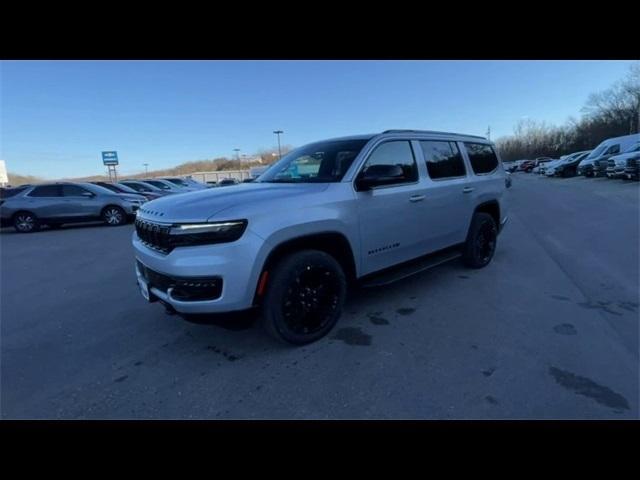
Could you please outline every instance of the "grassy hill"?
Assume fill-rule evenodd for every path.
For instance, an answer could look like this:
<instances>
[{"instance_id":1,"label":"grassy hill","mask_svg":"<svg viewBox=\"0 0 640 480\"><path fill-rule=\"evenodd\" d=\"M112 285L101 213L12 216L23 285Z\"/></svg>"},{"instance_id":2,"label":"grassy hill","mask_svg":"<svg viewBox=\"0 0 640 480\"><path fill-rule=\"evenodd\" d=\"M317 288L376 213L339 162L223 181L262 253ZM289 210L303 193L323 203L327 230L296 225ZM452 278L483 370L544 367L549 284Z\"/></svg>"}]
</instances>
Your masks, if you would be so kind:
<instances>
[{"instance_id":1,"label":"grassy hill","mask_svg":"<svg viewBox=\"0 0 640 480\"><path fill-rule=\"evenodd\" d=\"M262 163L255 161L250 162L244 161L234 160L224 157L217 158L210 160L191 161L180 164L173 168L156 170L151 170L147 173L143 173L123 175L118 171L118 178L139 178L169 176L183 176L199 172L207 172L235 170L246 170L251 167L268 165L278 158L273 154L277 151L271 150L260 151L257 155L262 159ZM9 183L13 186L24 184L39 183L56 180L45 180L37 177L8 173ZM81 181L95 181L108 180L108 174L97 175L84 177L64 178L58 180ZM291 146L284 146L281 151L284 154L291 150Z\"/></svg>"},{"instance_id":2,"label":"grassy hill","mask_svg":"<svg viewBox=\"0 0 640 480\"><path fill-rule=\"evenodd\" d=\"M17 186L27 184L31 184L40 183L44 181L43 179L33 176L15 174L15 173L8 172L8 177L9 185L13 186Z\"/></svg>"}]
</instances>

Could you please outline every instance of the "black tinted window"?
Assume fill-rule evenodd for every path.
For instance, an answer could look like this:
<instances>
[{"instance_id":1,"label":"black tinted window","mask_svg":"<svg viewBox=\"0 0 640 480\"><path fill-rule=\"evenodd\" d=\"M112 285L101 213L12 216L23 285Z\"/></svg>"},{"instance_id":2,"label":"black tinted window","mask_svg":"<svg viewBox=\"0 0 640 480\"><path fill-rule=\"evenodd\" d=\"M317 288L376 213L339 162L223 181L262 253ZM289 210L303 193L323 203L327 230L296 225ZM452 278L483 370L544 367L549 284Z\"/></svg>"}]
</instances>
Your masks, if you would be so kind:
<instances>
[{"instance_id":1,"label":"black tinted window","mask_svg":"<svg viewBox=\"0 0 640 480\"><path fill-rule=\"evenodd\" d=\"M377 147L369 157L366 163L365 170L370 167L376 165L397 165L401 167L403 171L403 177L396 183L406 183L418 181L418 174L417 167L411 146L409 141L391 141L383 143Z\"/></svg>"},{"instance_id":2,"label":"black tinted window","mask_svg":"<svg viewBox=\"0 0 640 480\"><path fill-rule=\"evenodd\" d=\"M457 145L455 142L439 141L421 141L420 144L423 151L429 175L432 179L436 179L465 176L465 169L463 160Z\"/></svg>"},{"instance_id":3,"label":"black tinted window","mask_svg":"<svg viewBox=\"0 0 640 480\"><path fill-rule=\"evenodd\" d=\"M496 169L498 165L498 158L490 145L474 143L464 143L474 173L478 174L489 173ZM546 158L541 161L545 162L551 160Z\"/></svg>"},{"instance_id":4,"label":"black tinted window","mask_svg":"<svg viewBox=\"0 0 640 480\"><path fill-rule=\"evenodd\" d=\"M82 196L83 194L88 192L87 190L83 188L76 185L62 185L62 190L63 196Z\"/></svg>"},{"instance_id":5,"label":"black tinted window","mask_svg":"<svg viewBox=\"0 0 640 480\"><path fill-rule=\"evenodd\" d=\"M60 190L58 185L45 185L43 186L35 187L31 193L29 193L29 196L34 197L56 197L60 196Z\"/></svg>"}]
</instances>

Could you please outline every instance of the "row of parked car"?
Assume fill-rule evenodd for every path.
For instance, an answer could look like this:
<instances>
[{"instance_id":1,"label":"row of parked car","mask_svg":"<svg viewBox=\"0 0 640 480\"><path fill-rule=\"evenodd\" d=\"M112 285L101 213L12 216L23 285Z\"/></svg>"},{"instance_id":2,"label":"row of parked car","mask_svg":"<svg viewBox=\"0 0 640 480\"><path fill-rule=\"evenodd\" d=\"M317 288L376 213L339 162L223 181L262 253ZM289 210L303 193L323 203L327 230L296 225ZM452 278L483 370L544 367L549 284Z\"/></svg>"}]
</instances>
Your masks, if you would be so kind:
<instances>
[{"instance_id":1,"label":"row of parked car","mask_svg":"<svg viewBox=\"0 0 640 480\"><path fill-rule=\"evenodd\" d=\"M116 182L61 182L5 188L0 191L0 218L1 226L13 226L19 233L28 233L36 231L45 225L51 228L60 228L63 224L102 220L105 224L113 226L121 225L135 217L137 210L147 201L165 196L190 192L210 188L208 186L189 178L169 177L168 178L139 180L133 179Z\"/></svg>"},{"instance_id":2,"label":"row of parked car","mask_svg":"<svg viewBox=\"0 0 640 480\"><path fill-rule=\"evenodd\" d=\"M564 156L559 159L554 159L547 157L540 157L533 160L522 160L510 163L505 163L505 169L510 172L519 171L542 174L550 177L554 176L567 177L578 175L583 175L587 177L598 177L619 178L639 180L640 176L639 168L640 164L640 133L607 139L600 144L593 150L577 152Z\"/></svg>"}]
</instances>

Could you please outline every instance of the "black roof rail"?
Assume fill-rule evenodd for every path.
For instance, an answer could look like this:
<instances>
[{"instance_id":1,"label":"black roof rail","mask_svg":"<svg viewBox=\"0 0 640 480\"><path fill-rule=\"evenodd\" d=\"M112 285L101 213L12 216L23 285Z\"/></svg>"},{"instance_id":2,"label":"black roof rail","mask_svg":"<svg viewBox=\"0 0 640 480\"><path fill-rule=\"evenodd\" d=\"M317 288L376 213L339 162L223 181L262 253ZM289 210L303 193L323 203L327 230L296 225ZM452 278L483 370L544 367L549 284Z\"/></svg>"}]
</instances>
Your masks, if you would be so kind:
<instances>
[{"instance_id":1,"label":"black roof rail","mask_svg":"<svg viewBox=\"0 0 640 480\"><path fill-rule=\"evenodd\" d=\"M402 133L407 132L418 133L437 134L454 136L463 137L469 137L482 139L486 140L486 137L475 135L464 134L448 132L437 131L427 130L403 129L390 129L382 132L383 134L392 133Z\"/></svg>"}]
</instances>

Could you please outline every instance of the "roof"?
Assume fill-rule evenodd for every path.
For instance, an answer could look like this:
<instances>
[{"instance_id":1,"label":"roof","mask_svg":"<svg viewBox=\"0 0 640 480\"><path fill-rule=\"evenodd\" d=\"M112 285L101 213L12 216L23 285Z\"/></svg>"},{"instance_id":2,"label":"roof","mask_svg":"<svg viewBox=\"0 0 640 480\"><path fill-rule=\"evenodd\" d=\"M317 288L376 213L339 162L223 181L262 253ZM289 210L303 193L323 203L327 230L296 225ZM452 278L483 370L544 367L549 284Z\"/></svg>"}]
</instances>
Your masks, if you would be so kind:
<instances>
[{"instance_id":1,"label":"roof","mask_svg":"<svg viewBox=\"0 0 640 480\"><path fill-rule=\"evenodd\" d=\"M472 138L479 139L490 142L486 137L475 135L456 133L439 131L407 129L390 129L382 132L370 134L363 134L332 138L311 143L319 143L323 141L338 141L361 140L369 140L377 136L383 135L408 133L415 134L422 134L462 138Z\"/></svg>"},{"instance_id":2,"label":"roof","mask_svg":"<svg viewBox=\"0 0 640 480\"><path fill-rule=\"evenodd\" d=\"M487 140L486 137L475 135L447 132L428 130L401 129L390 129L382 132L382 134L403 133L409 133L430 134L446 136L465 137Z\"/></svg>"}]
</instances>

